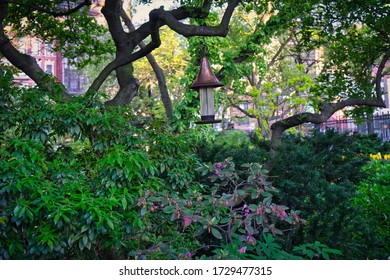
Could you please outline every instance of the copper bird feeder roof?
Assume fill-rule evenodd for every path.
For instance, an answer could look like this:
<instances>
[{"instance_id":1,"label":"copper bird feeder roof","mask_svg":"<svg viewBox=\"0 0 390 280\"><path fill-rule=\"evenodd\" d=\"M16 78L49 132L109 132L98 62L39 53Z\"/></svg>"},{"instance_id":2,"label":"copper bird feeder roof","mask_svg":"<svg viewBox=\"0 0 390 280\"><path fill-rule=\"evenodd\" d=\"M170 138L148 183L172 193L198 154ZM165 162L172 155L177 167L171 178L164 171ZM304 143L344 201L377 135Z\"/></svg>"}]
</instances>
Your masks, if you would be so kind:
<instances>
[{"instance_id":1,"label":"copper bird feeder roof","mask_svg":"<svg viewBox=\"0 0 390 280\"><path fill-rule=\"evenodd\" d=\"M201 58L200 70L192 85L189 87L192 89L196 89L202 87L219 87L224 85L217 79L217 78L214 74L211 68L206 55L203 55L202 60Z\"/></svg>"}]
</instances>

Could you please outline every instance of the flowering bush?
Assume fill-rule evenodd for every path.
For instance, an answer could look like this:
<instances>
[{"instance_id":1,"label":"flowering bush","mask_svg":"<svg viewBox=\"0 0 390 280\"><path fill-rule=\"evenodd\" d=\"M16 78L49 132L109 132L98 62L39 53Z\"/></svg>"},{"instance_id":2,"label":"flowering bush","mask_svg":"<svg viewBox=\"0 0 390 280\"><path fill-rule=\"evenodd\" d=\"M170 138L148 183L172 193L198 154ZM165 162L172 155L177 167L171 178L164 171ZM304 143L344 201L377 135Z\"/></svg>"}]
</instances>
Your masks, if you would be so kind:
<instances>
[{"instance_id":1,"label":"flowering bush","mask_svg":"<svg viewBox=\"0 0 390 280\"><path fill-rule=\"evenodd\" d=\"M195 257L208 257L217 258L217 255L225 255L224 248L230 248L230 257L239 254L253 254L257 245L263 243L268 234L282 236L284 231L294 228L305 221L299 217L300 211L294 211L283 205L278 205L272 202L272 194L278 191L266 181L265 172L260 164L249 164L243 165L241 170L236 170L235 165L229 158L221 162L208 166L203 166L197 169L204 176L208 175L207 185L201 185L199 190L190 189L184 194L165 191L147 191L139 200L140 214L144 217L143 224L149 224L148 233L152 232L153 227L160 229L154 232L154 239L158 240L159 244L151 244L150 249L131 253L137 257L144 256L155 257L164 250L166 254L175 255L182 258ZM188 238L182 249L172 246L172 232L163 232L164 229L179 232ZM256 255L260 258L261 253L258 249ZM170 251L179 249L180 253ZM278 226L283 225L283 230Z\"/></svg>"},{"instance_id":2,"label":"flowering bush","mask_svg":"<svg viewBox=\"0 0 390 280\"><path fill-rule=\"evenodd\" d=\"M387 154L383 155L383 158L382 155L379 151L377 154L370 154L370 158L373 160L390 160L390 154Z\"/></svg>"}]
</instances>

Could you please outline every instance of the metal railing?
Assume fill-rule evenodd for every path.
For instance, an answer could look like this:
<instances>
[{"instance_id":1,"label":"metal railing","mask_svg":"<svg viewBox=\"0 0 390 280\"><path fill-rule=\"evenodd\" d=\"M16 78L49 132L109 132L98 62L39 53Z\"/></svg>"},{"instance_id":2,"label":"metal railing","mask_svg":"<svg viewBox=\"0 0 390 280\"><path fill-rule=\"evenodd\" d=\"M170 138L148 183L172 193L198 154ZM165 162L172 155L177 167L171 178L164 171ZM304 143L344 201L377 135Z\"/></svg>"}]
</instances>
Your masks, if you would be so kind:
<instances>
[{"instance_id":1,"label":"metal railing","mask_svg":"<svg viewBox=\"0 0 390 280\"><path fill-rule=\"evenodd\" d=\"M381 115L375 115L365 121L361 123L357 123L354 119L350 118L346 118L331 120L329 120L321 125L321 130L332 129L336 130L341 133L362 133L366 134L371 133L376 133L385 141L390 141L390 114L385 114Z\"/></svg>"}]
</instances>

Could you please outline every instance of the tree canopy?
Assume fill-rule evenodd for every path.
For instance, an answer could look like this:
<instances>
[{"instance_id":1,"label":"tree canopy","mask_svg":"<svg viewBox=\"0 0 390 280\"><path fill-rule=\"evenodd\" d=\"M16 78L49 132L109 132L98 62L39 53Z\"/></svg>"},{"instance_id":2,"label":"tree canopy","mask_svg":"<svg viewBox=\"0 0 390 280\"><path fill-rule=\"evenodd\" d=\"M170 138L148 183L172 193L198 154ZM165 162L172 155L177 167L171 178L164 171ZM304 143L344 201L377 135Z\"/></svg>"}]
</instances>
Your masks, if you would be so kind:
<instances>
[{"instance_id":1,"label":"tree canopy","mask_svg":"<svg viewBox=\"0 0 390 280\"><path fill-rule=\"evenodd\" d=\"M386 0L274 0L177 0L172 11L161 7L151 11L146 22L139 24L133 21L133 5L148 4L149 0L128 1L118 0L95 1L85 0L0 0L0 213L0 259L322 259L337 258L368 259L389 259L388 200L390 146L375 135L341 135L333 131L321 132L314 130L308 137L284 133L287 129L309 122L319 125L341 108L356 117L372 112L374 108L385 106L380 81L387 74L390 51L388 4ZM217 133L207 126L191 126L198 114L199 94L189 88L199 70L199 60L206 51L215 73L225 86L216 90L215 101L223 110L232 105L247 116L257 119L260 134L272 141L236 130ZM87 73L92 82L83 95L71 95L63 84L45 72L34 56L17 47L17 39L32 35L47 43ZM24 72L37 84L27 89L15 84L14 73ZM104 25L90 14L100 4ZM254 105L247 109L239 106L242 101Z\"/></svg>"},{"instance_id":2,"label":"tree canopy","mask_svg":"<svg viewBox=\"0 0 390 280\"><path fill-rule=\"evenodd\" d=\"M316 124L324 122L335 112L344 108L365 106L384 107L380 81L386 71L386 64L390 56L388 4L384 0L354 1L310 0L304 1L237 1L175 1L177 9L167 10L163 7L150 11L149 20L135 28L130 11L122 0L105 0L102 9L106 25L101 25L87 13L95 1L82 0L63 1L59 0L47 1L0 0L0 52L9 62L27 75L41 87L48 87L44 72L30 55L19 51L11 42L13 37L36 36L47 42L55 43L55 48L66 57L77 59L79 64L98 61L109 54L112 59L100 68L87 91L99 91L111 73L115 73L118 87L114 97L106 102L107 105L129 105L138 93L140 81L145 81L145 74L138 79L135 75L134 62L146 56L157 78L159 90L166 114L171 119L173 115L172 95L169 91L164 71L150 53L161 46L161 40L169 40L161 37L160 29L165 26L193 42L192 65L196 64L202 46L206 45L214 64L219 65L218 74L224 81L228 93L223 102L234 106L244 96L249 96L255 103L254 109L243 113L251 117L256 117L260 128L264 127L264 133L272 135L274 150L278 147L283 132L292 127L309 122ZM316 50L321 52L321 61L309 61L307 54ZM60 92L63 100L71 100L64 87ZM307 75L314 67L320 70L315 76ZM359 114L365 110L358 109L353 112ZM190 76L197 72L195 65ZM137 1L144 4L150 1Z\"/></svg>"}]
</instances>

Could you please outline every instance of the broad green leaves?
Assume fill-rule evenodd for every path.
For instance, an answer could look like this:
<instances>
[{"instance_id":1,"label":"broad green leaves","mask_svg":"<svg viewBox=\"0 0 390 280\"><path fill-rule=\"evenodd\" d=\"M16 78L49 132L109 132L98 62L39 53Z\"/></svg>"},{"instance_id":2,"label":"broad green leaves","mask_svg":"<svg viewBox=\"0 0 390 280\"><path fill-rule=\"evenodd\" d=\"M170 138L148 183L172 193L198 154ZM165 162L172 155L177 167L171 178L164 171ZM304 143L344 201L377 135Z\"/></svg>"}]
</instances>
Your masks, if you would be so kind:
<instances>
[{"instance_id":1,"label":"broad green leaves","mask_svg":"<svg viewBox=\"0 0 390 280\"><path fill-rule=\"evenodd\" d=\"M8 11L8 15L3 26L7 26L12 27L11 32L16 33L16 36L20 38L24 36L31 36L39 38L45 42L53 44L53 50L61 52L65 57L70 58L72 62L81 66L88 62L91 62L92 58L100 56L108 52L114 52L114 46L112 41L105 36L108 31L103 25L99 24L95 18L88 15L89 7L87 7L78 12L73 13L66 16L57 17L53 17L49 11L60 12L71 8L80 3L79 1L67 1L69 6L62 1L44 1L38 0L33 3L41 9L30 9L31 1L20 1L23 2L29 2L24 5L11 4Z\"/></svg>"}]
</instances>

